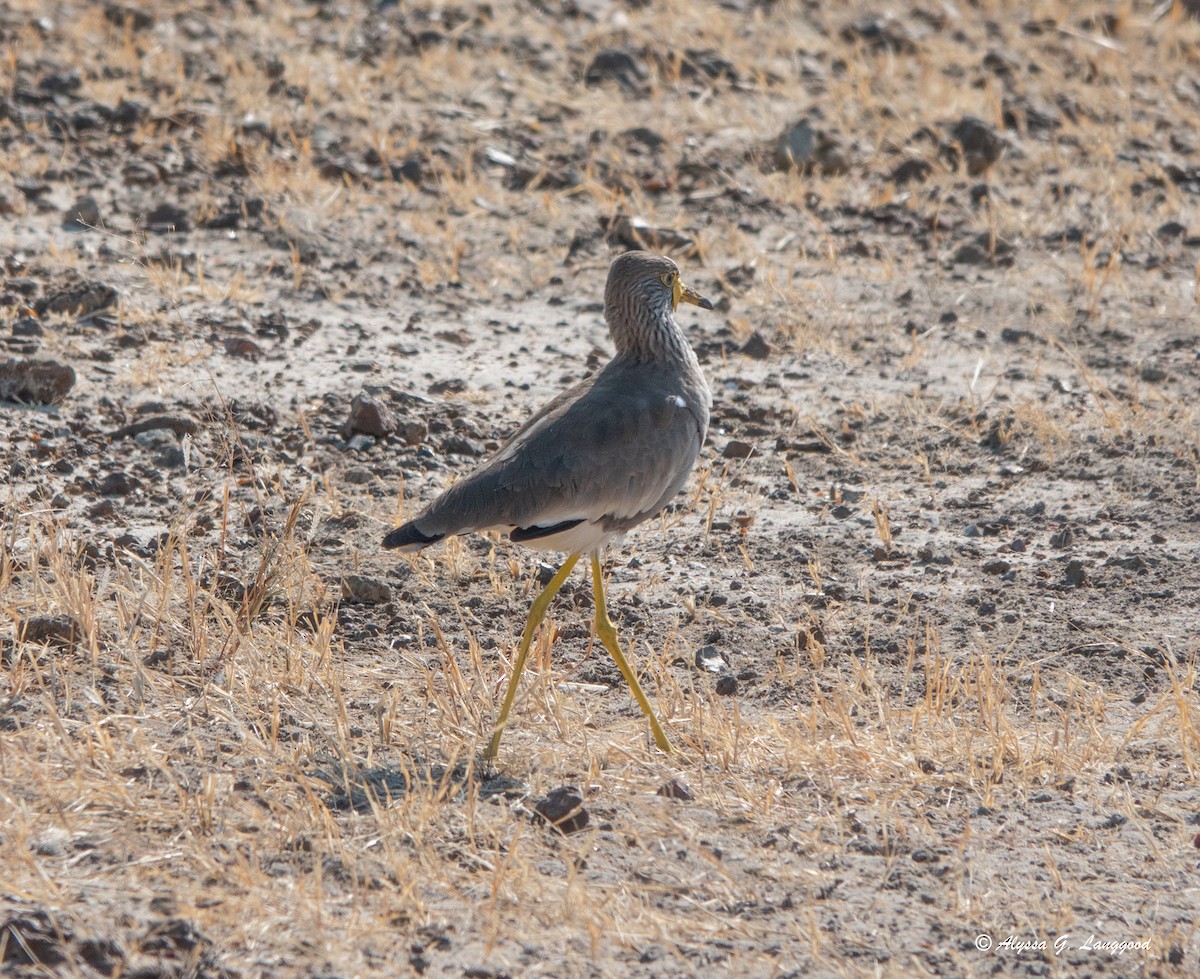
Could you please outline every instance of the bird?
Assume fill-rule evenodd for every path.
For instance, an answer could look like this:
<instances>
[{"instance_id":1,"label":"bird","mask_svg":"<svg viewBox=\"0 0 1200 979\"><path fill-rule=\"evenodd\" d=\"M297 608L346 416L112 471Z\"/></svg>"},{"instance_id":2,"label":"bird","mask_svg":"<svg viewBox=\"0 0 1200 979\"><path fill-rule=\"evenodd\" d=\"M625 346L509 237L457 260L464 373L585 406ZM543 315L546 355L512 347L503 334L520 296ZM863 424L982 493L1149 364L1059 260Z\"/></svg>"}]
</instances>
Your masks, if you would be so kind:
<instances>
[{"instance_id":1,"label":"bird","mask_svg":"<svg viewBox=\"0 0 1200 979\"><path fill-rule=\"evenodd\" d=\"M385 535L382 546L404 553L417 552L450 536L493 530L506 532L510 540L534 549L556 551L568 555L530 608L508 686L484 759L494 761L534 635L556 594L584 554L590 558L597 636L610 653L650 725L656 744L664 753L673 750L622 649L607 610L601 563L602 550L634 527L659 513L686 483L707 436L712 397L694 351L675 316L681 302L712 310L712 302L684 284L677 264L666 256L635 250L619 254L610 264L604 294L604 312L615 353L604 367L553 398L535 413L478 469L451 485L412 519Z\"/></svg>"}]
</instances>

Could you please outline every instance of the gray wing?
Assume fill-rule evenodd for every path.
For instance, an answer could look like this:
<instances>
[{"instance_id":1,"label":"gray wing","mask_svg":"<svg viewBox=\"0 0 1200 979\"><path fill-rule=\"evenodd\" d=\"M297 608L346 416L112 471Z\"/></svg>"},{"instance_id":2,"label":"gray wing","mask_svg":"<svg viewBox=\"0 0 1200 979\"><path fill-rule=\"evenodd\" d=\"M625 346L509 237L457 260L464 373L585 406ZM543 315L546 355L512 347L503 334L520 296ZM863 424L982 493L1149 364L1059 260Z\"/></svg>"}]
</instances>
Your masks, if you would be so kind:
<instances>
[{"instance_id":1,"label":"gray wing","mask_svg":"<svg viewBox=\"0 0 1200 979\"><path fill-rule=\"evenodd\" d=\"M639 371L626 365L620 372L606 370L558 396L525 424L489 462L440 496L413 524L421 533L430 537L494 528L549 526L576 520L602 523L607 529L626 530L657 512L682 488L700 450L707 427L708 402L682 386L678 377L651 370Z\"/></svg>"}]
</instances>

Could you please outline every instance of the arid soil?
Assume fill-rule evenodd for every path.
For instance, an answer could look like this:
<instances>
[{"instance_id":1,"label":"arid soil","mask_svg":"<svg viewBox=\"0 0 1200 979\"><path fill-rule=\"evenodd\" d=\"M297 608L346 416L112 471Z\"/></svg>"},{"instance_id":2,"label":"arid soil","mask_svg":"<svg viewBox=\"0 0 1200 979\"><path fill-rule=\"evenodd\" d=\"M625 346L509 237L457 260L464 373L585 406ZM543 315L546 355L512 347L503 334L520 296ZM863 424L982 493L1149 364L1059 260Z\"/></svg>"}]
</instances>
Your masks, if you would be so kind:
<instances>
[{"instance_id":1,"label":"arid soil","mask_svg":"<svg viewBox=\"0 0 1200 979\"><path fill-rule=\"evenodd\" d=\"M1172 3L898 3L873 8L783 0L439 3L16 3L0 10L0 809L0 973L15 976L991 976L1183 976L1200 974L1200 700L1200 415L1197 264L1200 259L1200 25ZM541 631L495 766L481 761L527 610L550 568L500 537L456 539L407 559L381 550L381 536L492 451L532 410L610 356L601 300L608 261L631 246L669 253L716 311L680 310L715 397L710 437L688 491L607 554L610 611L677 750L661 754L616 668L593 637L591 584L577 570Z\"/></svg>"}]
</instances>

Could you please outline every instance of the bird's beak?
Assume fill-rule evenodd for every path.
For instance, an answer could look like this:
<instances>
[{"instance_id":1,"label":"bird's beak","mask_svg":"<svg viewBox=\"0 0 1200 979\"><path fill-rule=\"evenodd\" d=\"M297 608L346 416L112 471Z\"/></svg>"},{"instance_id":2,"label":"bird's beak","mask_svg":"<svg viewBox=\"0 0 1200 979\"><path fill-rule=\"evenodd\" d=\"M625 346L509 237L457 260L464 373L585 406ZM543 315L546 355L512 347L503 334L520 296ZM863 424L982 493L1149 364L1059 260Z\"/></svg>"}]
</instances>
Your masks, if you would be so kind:
<instances>
[{"instance_id":1,"label":"bird's beak","mask_svg":"<svg viewBox=\"0 0 1200 979\"><path fill-rule=\"evenodd\" d=\"M710 300L683 284L681 278L677 275L674 280L673 293L673 307L676 311L681 301L698 306L711 311L714 307Z\"/></svg>"}]
</instances>

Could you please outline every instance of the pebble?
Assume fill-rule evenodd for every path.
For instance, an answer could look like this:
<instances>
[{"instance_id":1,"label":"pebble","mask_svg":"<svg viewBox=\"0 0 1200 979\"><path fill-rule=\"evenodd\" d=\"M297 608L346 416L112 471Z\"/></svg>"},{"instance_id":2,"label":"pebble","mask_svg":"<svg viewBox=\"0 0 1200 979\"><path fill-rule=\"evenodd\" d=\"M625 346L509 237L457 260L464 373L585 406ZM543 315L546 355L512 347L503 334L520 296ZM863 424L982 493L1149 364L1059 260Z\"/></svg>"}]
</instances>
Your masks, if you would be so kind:
<instances>
[{"instance_id":1,"label":"pebble","mask_svg":"<svg viewBox=\"0 0 1200 979\"><path fill-rule=\"evenodd\" d=\"M360 575L347 575L341 581L342 600L347 603L370 604L386 604L391 602L393 596L392 589L385 583L369 577Z\"/></svg>"},{"instance_id":2,"label":"pebble","mask_svg":"<svg viewBox=\"0 0 1200 979\"><path fill-rule=\"evenodd\" d=\"M756 331L740 348L740 352L744 355L752 359L763 360L767 359L771 353L771 346L760 333Z\"/></svg>"},{"instance_id":3,"label":"pebble","mask_svg":"<svg viewBox=\"0 0 1200 979\"><path fill-rule=\"evenodd\" d=\"M92 195L84 195L77 200L64 212L62 227L68 230L91 230L99 226L101 219L98 203Z\"/></svg>"},{"instance_id":4,"label":"pebble","mask_svg":"<svg viewBox=\"0 0 1200 979\"><path fill-rule=\"evenodd\" d=\"M191 231L192 226L191 217L187 211L177 205L169 203L161 203L145 216L144 221L147 230L153 233L162 234Z\"/></svg>"},{"instance_id":5,"label":"pebble","mask_svg":"<svg viewBox=\"0 0 1200 979\"><path fill-rule=\"evenodd\" d=\"M160 526L131 527L114 539L113 544L114 551L124 551L148 559L154 558L160 549L166 545L170 538L170 532L164 527Z\"/></svg>"},{"instance_id":6,"label":"pebble","mask_svg":"<svg viewBox=\"0 0 1200 979\"><path fill-rule=\"evenodd\" d=\"M967 173L972 176L981 175L1000 159L1005 149L1005 141L994 129L975 117L965 116L951 129L950 140L942 146L942 156L953 166L957 166L961 159L965 162Z\"/></svg>"},{"instance_id":7,"label":"pebble","mask_svg":"<svg viewBox=\"0 0 1200 979\"><path fill-rule=\"evenodd\" d=\"M921 183L928 179L933 169L932 164L925 160L913 157L904 160L891 171L890 179L899 186L912 182Z\"/></svg>"},{"instance_id":8,"label":"pebble","mask_svg":"<svg viewBox=\"0 0 1200 979\"><path fill-rule=\"evenodd\" d=\"M82 626L73 618L65 614L55 616L33 616L18 622L16 632L18 639L32 643L48 642L58 646L69 647L85 634Z\"/></svg>"},{"instance_id":9,"label":"pebble","mask_svg":"<svg viewBox=\"0 0 1200 979\"><path fill-rule=\"evenodd\" d=\"M755 449L753 445L744 441L738 440L730 440L726 445L722 453L723 457L729 459L743 459L748 458L755 453Z\"/></svg>"},{"instance_id":10,"label":"pebble","mask_svg":"<svg viewBox=\"0 0 1200 979\"><path fill-rule=\"evenodd\" d=\"M695 797L693 792L687 784L675 779L670 779L657 789L657 795L673 800L684 801L693 801Z\"/></svg>"},{"instance_id":11,"label":"pebble","mask_svg":"<svg viewBox=\"0 0 1200 979\"><path fill-rule=\"evenodd\" d=\"M605 81L615 81L624 89L631 91L638 91L649 78L649 70L641 60L623 49L606 49L599 52L585 70L584 81L587 86L598 85Z\"/></svg>"},{"instance_id":12,"label":"pebble","mask_svg":"<svg viewBox=\"0 0 1200 979\"><path fill-rule=\"evenodd\" d=\"M715 692L720 696L733 696L737 694L738 690L738 681L736 677L730 674L726 674L719 678L715 686Z\"/></svg>"},{"instance_id":13,"label":"pebble","mask_svg":"<svg viewBox=\"0 0 1200 979\"><path fill-rule=\"evenodd\" d=\"M20 358L0 360L0 401L14 401L30 404L52 404L63 400L75 385L76 377L74 369L69 365L55 361Z\"/></svg>"},{"instance_id":14,"label":"pebble","mask_svg":"<svg viewBox=\"0 0 1200 979\"><path fill-rule=\"evenodd\" d=\"M361 392L352 399L349 418L343 427L343 434L348 440L355 432L379 438L385 438L397 430L397 424L395 414L387 405L367 394Z\"/></svg>"},{"instance_id":15,"label":"pebble","mask_svg":"<svg viewBox=\"0 0 1200 979\"><path fill-rule=\"evenodd\" d=\"M696 668L715 673L721 673L729 668L729 663L721 652L714 646L708 645L698 649L695 654L694 660Z\"/></svg>"},{"instance_id":16,"label":"pebble","mask_svg":"<svg viewBox=\"0 0 1200 979\"><path fill-rule=\"evenodd\" d=\"M542 799L538 800L534 805L534 812L543 820L564 834L580 831L588 825L590 817L583 803L583 798L578 788L574 786L564 786L552 790Z\"/></svg>"},{"instance_id":17,"label":"pebble","mask_svg":"<svg viewBox=\"0 0 1200 979\"><path fill-rule=\"evenodd\" d=\"M103 477L97 485L97 492L104 496L126 496L133 492L139 484L137 479L122 471L115 471Z\"/></svg>"},{"instance_id":18,"label":"pebble","mask_svg":"<svg viewBox=\"0 0 1200 979\"><path fill-rule=\"evenodd\" d=\"M808 173L840 174L849 170L849 162L841 139L817 129L806 120L800 120L783 131L776 140L774 159L776 169L785 171L792 170Z\"/></svg>"},{"instance_id":19,"label":"pebble","mask_svg":"<svg viewBox=\"0 0 1200 979\"><path fill-rule=\"evenodd\" d=\"M39 315L54 314L66 314L83 317L116 304L118 297L117 291L112 287L99 281L86 280L54 291L37 303L35 307Z\"/></svg>"}]
</instances>

